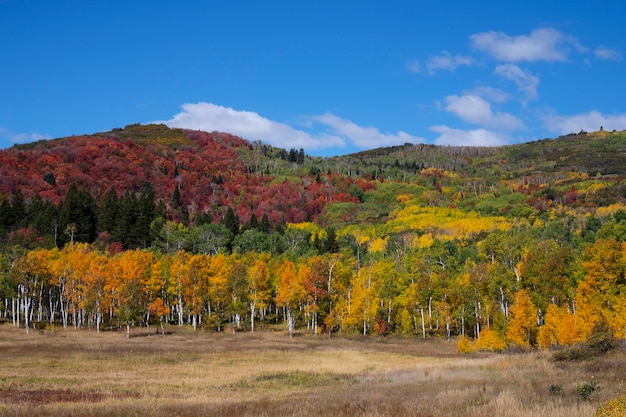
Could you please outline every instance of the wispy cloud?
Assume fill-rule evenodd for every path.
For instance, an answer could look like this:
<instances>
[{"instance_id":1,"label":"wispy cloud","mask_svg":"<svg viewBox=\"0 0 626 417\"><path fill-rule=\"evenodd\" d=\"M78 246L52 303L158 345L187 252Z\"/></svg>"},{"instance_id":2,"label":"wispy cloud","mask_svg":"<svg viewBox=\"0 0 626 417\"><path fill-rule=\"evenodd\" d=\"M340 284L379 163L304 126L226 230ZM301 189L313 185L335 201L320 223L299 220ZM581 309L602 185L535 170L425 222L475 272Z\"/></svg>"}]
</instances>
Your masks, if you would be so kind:
<instances>
[{"instance_id":1,"label":"wispy cloud","mask_svg":"<svg viewBox=\"0 0 626 417\"><path fill-rule=\"evenodd\" d=\"M421 73L422 71L422 66L419 60L415 59L409 61L406 66L409 71L415 73Z\"/></svg>"},{"instance_id":2,"label":"wispy cloud","mask_svg":"<svg viewBox=\"0 0 626 417\"><path fill-rule=\"evenodd\" d=\"M482 97L490 101L496 103L503 103L511 100L512 96L507 92L501 89L488 86L479 86L469 90L464 90L463 95L474 95Z\"/></svg>"},{"instance_id":3,"label":"wispy cloud","mask_svg":"<svg viewBox=\"0 0 626 417\"><path fill-rule=\"evenodd\" d=\"M533 100L538 98L537 87L539 84L539 75L533 75L530 71L525 70L514 64L504 64L496 66L495 73L513 82L517 85L519 91L523 92L528 100Z\"/></svg>"},{"instance_id":4,"label":"wispy cloud","mask_svg":"<svg viewBox=\"0 0 626 417\"><path fill-rule=\"evenodd\" d=\"M326 113L319 116L304 116L303 119L308 123L307 130L292 127L288 124L274 121L266 118L255 112L236 110L232 108L220 106L212 103L200 102L181 105L181 111L170 120L154 122L163 123L172 127L210 131L221 131L234 134L249 140L258 140L283 148L302 148L308 151L338 148L344 148L349 145L364 149L381 146L387 146L401 144L408 142L412 143L423 142L424 140L401 131L397 133L383 133L374 127L364 127L330 113Z\"/></svg>"},{"instance_id":5,"label":"wispy cloud","mask_svg":"<svg viewBox=\"0 0 626 417\"><path fill-rule=\"evenodd\" d=\"M506 62L539 61L566 61L572 48L582 52L587 50L577 42L575 37L565 34L553 28L534 29L529 35L510 36L505 33L492 31L475 34L470 37L471 44L474 48L489 54L498 60Z\"/></svg>"},{"instance_id":6,"label":"wispy cloud","mask_svg":"<svg viewBox=\"0 0 626 417\"><path fill-rule=\"evenodd\" d=\"M603 45L601 45L594 50L594 54L597 59L605 60L618 61L622 61L622 53L617 50L609 48Z\"/></svg>"},{"instance_id":7,"label":"wispy cloud","mask_svg":"<svg viewBox=\"0 0 626 417\"><path fill-rule=\"evenodd\" d=\"M433 126L429 129L441 135L433 142L437 145L468 146L495 146L506 145L508 142L508 138L505 134L498 133L484 129L466 130L456 129L445 126Z\"/></svg>"},{"instance_id":8,"label":"wispy cloud","mask_svg":"<svg viewBox=\"0 0 626 417\"><path fill-rule=\"evenodd\" d=\"M291 148L320 149L332 147L342 147L346 145L345 140L339 137L322 133L316 135L292 127L284 123L273 121L262 116L255 112L236 110L232 108L205 102L187 103L181 106L181 111L170 120L162 121L155 123L163 123L169 126L196 130L228 132L250 140L260 140L278 147Z\"/></svg>"},{"instance_id":9,"label":"wispy cloud","mask_svg":"<svg viewBox=\"0 0 626 417\"><path fill-rule=\"evenodd\" d=\"M419 143L424 142L424 139L414 136L402 131L395 133L384 133L374 127L364 127L356 124L349 120L343 119L331 113L328 112L321 116L313 116L311 119L326 126L331 128L333 134L346 138L347 141L360 148L369 148L394 145L408 143Z\"/></svg>"},{"instance_id":10,"label":"wispy cloud","mask_svg":"<svg viewBox=\"0 0 626 417\"><path fill-rule=\"evenodd\" d=\"M39 141L40 140L44 140L51 139L51 137L47 135L40 134L35 132L31 133L14 133L5 128L0 127L0 137L7 140L13 144L21 144Z\"/></svg>"},{"instance_id":11,"label":"wispy cloud","mask_svg":"<svg viewBox=\"0 0 626 417\"><path fill-rule=\"evenodd\" d=\"M447 51L443 51L438 55L430 58L426 61L425 68L430 75L434 75L439 71L448 71L452 72L461 66L471 66L475 64L475 59L469 56L457 55L452 55ZM424 72L424 67L420 61L415 58L407 63L407 69L411 72L416 73L420 73Z\"/></svg>"},{"instance_id":12,"label":"wispy cloud","mask_svg":"<svg viewBox=\"0 0 626 417\"><path fill-rule=\"evenodd\" d=\"M472 66L475 62L473 58L468 56L456 55L451 55L448 51L444 51L439 55L431 58L427 61L426 66L430 74L434 74L440 70L453 71L457 68L461 66Z\"/></svg>"},{"instance_id":13,"label":"wispy cloud","mask_svg":"<svg viewBox=\"0 0 626 417\"><path fill-rule=\"evenodd\" d=\"M483 98L476 95L462 95L464 96L451 95L446 98L446 105L445 109L450 112L457 114L463 121L488 127L509 130L524 128L524 124L516 117L508 113L502 112L498 112L494 113L491 108L491 104Z\"/></svg>"},{"instance_id":14,"label":"wispy cloud","mask_svg":"<svg viewBox=\"0 0 626 417\"><path fill-rule=\"evenodd\" d=\"M544 117L544 123L547 129L562 134L576 133L582 130L587 131L596 131L602 128L605 130L626 130L626 113L609 115L605 115L598 111L590 111L590 112L567 116L559 115L549 115Z\"/></svg>"}]
</instances>

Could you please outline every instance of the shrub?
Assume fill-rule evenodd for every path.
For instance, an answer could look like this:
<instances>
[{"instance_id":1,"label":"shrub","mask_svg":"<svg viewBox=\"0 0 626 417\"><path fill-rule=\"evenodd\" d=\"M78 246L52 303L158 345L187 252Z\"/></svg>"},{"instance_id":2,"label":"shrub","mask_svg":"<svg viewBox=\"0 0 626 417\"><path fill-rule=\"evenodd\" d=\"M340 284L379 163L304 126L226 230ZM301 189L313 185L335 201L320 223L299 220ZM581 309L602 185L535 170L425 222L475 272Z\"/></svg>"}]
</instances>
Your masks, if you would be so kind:
<instances>
[{"instance_id":1,"label":"shrub","mask_svg":"<svg viewBox=\"0 0 626 417\"><path fill-rule=\"evenodd\" d=\"M614 399L603 405L599 407L595 410L595 417L620 417L626 415L626 395L621 396L621 397Z\"/></svg>"},{"instance_id":2,"label":"shrub","mask_svg":"<svg viewBox=\"0 0 626 417\"><path fill-rule=\"evenodd\" d=\"M555 384L551 384L549 388L551 396L552 395L557 396L561 395L563 390L561 385Z\"/></svg>"},{"instance_id":3,"label":"shrub","mask_svg":"<svg viewBox=\"0 0 626 417\"><path fill-rule=\"evenodd\" d=\"M615 348L615 342L613 333L605 317L601 316L599 320L595 323L587 340L586 345L592 354L598 355L607 353Z\"/></svg>"},{"instance_id":4,"label":"shrub","mask_svg":"<svg viewBox=\"0 0 626 417\"><path fill-rule=\"evenodd\" d=\"M589 352L581 346L575 346L561 350L554 353L552 357L554 361L560 362L571 361L569 362L577 361L581 361L586 359L590 359Z\"/></svg>"},{"instance_id":5,"label":"shrub","mask_svg":"<svg viewBox=\"0 0 626 417\"><path fill-rule=\"evenodd\" d=\"M460 353L469 353L473 352L476 348L475 348L474 344L468 337L462 336L459 340L457 344L457 351Z\"/></svg>"},{"instance_id":6,"label":"shrub","mask_svg":"<svg viewBox=\"0 0 626 417\"><path fill-rule=\"evenodd\" d=\"M479 337L475 344L476 349L483 351L498 352L502 352L506 350L507 346L505 342L499 335L496 331L492 330L485 330L481 332Z\"/></svg>"},{"instance_id":7,"label":"shrub","mask_svg":"<svg viewBox=\"0 0 626 417\"><path fill-rule=\"evenodd\" d=\"M603 355L612 350L615 349L616 345L613 333L605 318L602 316L594 325L586 342L557 352L553 356L554 361L577 361L588 360Z\"/></svg>"},{"instance_id":8,"label":"shrub","mask_svg":"<svg viewBox=\"0 0 626 417\"><path fill-rule=\"evenodd\" d=\"M592 377L590 381L582 384L577 385L577 391L580 397L584 400L588 400L593 393L598 390L599 390L599 387L597 383L593 377Z\"/></svg>"}]
</instances>

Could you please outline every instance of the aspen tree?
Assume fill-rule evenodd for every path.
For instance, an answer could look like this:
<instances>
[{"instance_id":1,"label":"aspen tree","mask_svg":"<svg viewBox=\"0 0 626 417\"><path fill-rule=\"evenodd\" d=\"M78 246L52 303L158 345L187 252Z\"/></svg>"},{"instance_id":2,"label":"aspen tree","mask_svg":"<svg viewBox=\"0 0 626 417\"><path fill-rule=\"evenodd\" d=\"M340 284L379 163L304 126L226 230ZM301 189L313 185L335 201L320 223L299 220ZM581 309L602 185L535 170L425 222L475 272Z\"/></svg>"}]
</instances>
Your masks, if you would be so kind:
<instances>
[{"instance_id":1,"label":"aspen tree","mask_svg":"<svg viewBox=\"0 0 626 417\"><path fill-rule=\"evenodd\" d=\"M535 345L538 327L537 320L537 310L525 290L520 290L515 295L514 303L509 310L509 320L507 324L506 334L506 338L509 343L517 345L524 348L530 348Z\"/></svg>"}]
</instances>

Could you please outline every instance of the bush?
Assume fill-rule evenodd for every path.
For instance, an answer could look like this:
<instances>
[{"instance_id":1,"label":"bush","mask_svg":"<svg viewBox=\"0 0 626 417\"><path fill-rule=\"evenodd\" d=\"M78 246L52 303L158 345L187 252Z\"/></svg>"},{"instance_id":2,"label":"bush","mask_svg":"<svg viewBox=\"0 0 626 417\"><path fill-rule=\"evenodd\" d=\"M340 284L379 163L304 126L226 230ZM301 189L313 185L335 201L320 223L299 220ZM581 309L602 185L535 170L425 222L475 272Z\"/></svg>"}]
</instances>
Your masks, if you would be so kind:
<instances>
[{"instance_id":1,"label":"bush","mask_svg":"<svg viewBox=\"0 0 626 417\"><path fill-rule=\"evenodd\" d=\"M550 394L555 396L559 396L561 395L563 390L561 385L555 384L551 384L549 388L550 392Z\"/></svg>"},{"instance_id":2,"label":"bush","mask_svg":"<svg viewBox=\"0 0 626 417\"><path fill-rule=\"evenodd\" d=\"M499 336L497 332L493 330L483 330L475 344L476 349L483 351L497 352L501 352L505 351L507 347L506 343L503 338Z\"/></svg>"},{"instance_id":3,"label":"bush","mask_svg":"<svg viewBox=\"0 0 626 417\"><path fill-rule=\"evenodd\" d=\"M590 381L579 385L577 387L577 391L580 397L584 400L588 400L593 393L598 390L599 390L599 387L593 377L592 377Z\"/></svg>"},{"instance_id":4,"label":"bush","mask_svg":"<svg viewBox=\"0 0 626 417\"><path fill-rule=\"evenodd\" d=\"M593 327L590 335L586 343L586 347L593 354L597 355L604 354L616 348L613 332L604 316L601 316L600 318Z\"/></svg>"},{"instance_id":5,"label":"bush","mask_svg":"<svg viewBox=\"0 0 626 417\"><path fill-rule=\"evenodd\" d=\"M614 349L616 345L613 333L605 318L601 316L592 329L587 341L581 344L556 352L553 356L553 360L558 361L579 361L592 359L605 354Z\"/></svg>"},{"instance_id":6,"label":"bush","mask_svg":"<svg viewBox=\"0 0 626 417\"><path fill-rule=\"evenodd\" d=\"M612 400L602 406L598 407L595 412L595 417L620 417L626 415L626 394L620 397Z\"/></svg>"},{"instance_id":7,"label":"bush","mask_svg":"<svg viewBox=\"0 0 626 417\"><path fill-rule=\"evenodd\" d=\"M474 352L475 348L474 344L468 337L462 336L459 340L457 344L457 351L460 353L469 353Z\"/></svg>"},{"instance_id":8,"label":"bush","mask_svg":"<svg viewBox=\"0 0 626 417\"><path fill-rule=\"evenodd\" d=\"M553 360L559 362L569 362L580 361L591 358L590 353L583 347L577 346L572 347L557 351L553 355Z\"/></svg>"}]
</instances>

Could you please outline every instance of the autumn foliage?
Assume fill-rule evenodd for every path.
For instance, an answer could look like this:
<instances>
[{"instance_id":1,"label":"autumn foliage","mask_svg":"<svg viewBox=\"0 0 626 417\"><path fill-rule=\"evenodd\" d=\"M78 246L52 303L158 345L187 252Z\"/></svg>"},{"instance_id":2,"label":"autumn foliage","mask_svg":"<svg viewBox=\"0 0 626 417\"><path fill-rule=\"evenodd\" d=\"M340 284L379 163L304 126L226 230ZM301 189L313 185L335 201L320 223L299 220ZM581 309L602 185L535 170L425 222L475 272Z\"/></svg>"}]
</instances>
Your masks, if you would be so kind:
<instances>
[{"instance_id":1,"label":"autumn foliage","mask_svg":"<svg viewBox=\"0 0 626 417\"><path fill-rule=\"evenodd\" d=\"M157 326L162 334L165 324L221 331L256 331L270 325L285 325L291 333L388 335L459 338L459 349L495 351L569 346L590 341L598 324L606 323L615 338L626 338L626 188L619 166L610 165L611 174L592 175L545 160L554 153L560 162L567 159L556 145L570 146L574 155L582 145L575 137L536 145L547 151L540 155L527 146L481 149L407 146L331 159L307 157L303 152L281 150L225 134L135 125L101 134L63 139L0 151L0 316L20 327L53 325L100 330ZM624 134L588 136L585 146L622 149Z\"/></svg>"}]
</instances>

